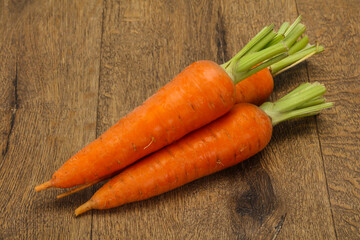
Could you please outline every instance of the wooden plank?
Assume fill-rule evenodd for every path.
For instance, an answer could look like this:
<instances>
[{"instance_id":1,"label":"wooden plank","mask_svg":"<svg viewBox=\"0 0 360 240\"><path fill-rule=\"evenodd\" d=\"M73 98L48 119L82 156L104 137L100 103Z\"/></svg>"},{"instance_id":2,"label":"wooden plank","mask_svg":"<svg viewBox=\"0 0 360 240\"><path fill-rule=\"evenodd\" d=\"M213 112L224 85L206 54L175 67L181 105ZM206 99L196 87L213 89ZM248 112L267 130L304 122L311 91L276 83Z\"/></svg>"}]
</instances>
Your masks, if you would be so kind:
<instances>
[{"instance_id":1,"label":"wooden plank","mask_svg":"<svg viewBox=\"0 0 360 240\"><path fill-rule=\"evenodd\" d=\"M17 47L15 93L15 101L17 107L7 153L0 170L0 204L1 214L0 223L2 227L0 238L5 239L13 238L26 239L69 239L90 238L91 228L91 216L86 216L81 219L75 219L73 213L74 208L81 202L90 197L89 192L84 192L73 198L63 199L59 201L54 198L60 191L48 191L35 194L34 187L38 184L49 179L54 171L61 166L63 162L87 143L95 138L96 128L96 115L98 88L102 13L102 1L59 1L16 3L8 2L4 11L10 12L15 11L19 12L14 28L17 32L16 43ZM9 79L11 86L14 79Z\"/></svg>"},{"instance_id":2,"label":"wooden plank","mask_svg":"<svg viewBox=\"0 0 360 240\"><path fill-rule=\"evenodd\" d=\"M241 176L249 188L247 191L233 191L235 211L231 212L234 224L240 233L250 239L290 239L295 236L299 239L330 239L335 237L329 204L319 145L317 141L316 128L314 118L284 123L274 128L273 138L270 144L264 151L243 164L239 167ZM292 21L298 16L295 1L274 2L270 3L266 2L256 3L256 7L249 5L238 4L234 1L230 3L226 2L229 10L224 16L229 16L226 26L233 30L241 22L247 32L256 33L254 25L263 26L270 23L275 23L277 27L284 21ZM282 74L275 78L275 88L271 98L275 100L303 82L308 81L306 65L302 64ZM228 49L239 44L234 39L245 43L248 39L241 36L240 30L237 37L230 37L226 39L228 50L232 56L236 51ZM236 9L246 9L246 14L236 14ZM312 31L312 24L308 24L308 31ZM278 9L286 9L286 11L278 11ZM239 45L234 49L240 49ZM236 175L233 179L239 179ZM263 5L263 9L258 7Z\"/></svg>"},{"instance_id":3,"label":"wooden plank","mask_svg":"<svg viewBox=\"0 0 360 240\"><path fill-rule=\"evenodd\" d=\"M183 239L188 238L209 238L214 239L225 238L262 238L269 239L277 237L286 239L295 236L302 238L316 237L333 239L334 234L326 186L314 119L310 119L286 124L275 129L276 136L269 148L246 163L187 185L181 188L146 201L130 204L116 209L93 212L93 238L98 239L119 237L128 239L161 238ZM179 3L159 2L121 1L116 3L106 2L104 14L104 33L102 49L100 93L98 119L98 135L143 101L187 65L195 60L206 59L222 62L234 54L260 29L271 22L278 24L284 20L294 20L297 16L295 1L255 4L236 1L231 2L203 1ZM288 91L301 82L308 81L305 64L278 77L276 97Z\"/></svg>"},{"instance_id":4,"label":"wooden plank","mask_svg":"<svg viewBox=\"0 0 360 240\"><path fill-rule=\"evenodd\" d=\"M327 85L328 91L327 98L335 103L335 107L326 114L318 118L317 122L325 170L336 232L339 239L360 239L360 233L360 149L360 112L359 108L360 100L360 89L359 85L360 77L360 55L359 51L360 17L359 13L360 7L359 1L342 1L338 0L326 1L317 1L297 0L299 12L312 17L304 19L306 23L316 30L310 33L310 37L316 37L326 47L326 52L318 57L316 61L312 61L308 64L310 81L318 81Z\"/></svg>"}]
</instances>

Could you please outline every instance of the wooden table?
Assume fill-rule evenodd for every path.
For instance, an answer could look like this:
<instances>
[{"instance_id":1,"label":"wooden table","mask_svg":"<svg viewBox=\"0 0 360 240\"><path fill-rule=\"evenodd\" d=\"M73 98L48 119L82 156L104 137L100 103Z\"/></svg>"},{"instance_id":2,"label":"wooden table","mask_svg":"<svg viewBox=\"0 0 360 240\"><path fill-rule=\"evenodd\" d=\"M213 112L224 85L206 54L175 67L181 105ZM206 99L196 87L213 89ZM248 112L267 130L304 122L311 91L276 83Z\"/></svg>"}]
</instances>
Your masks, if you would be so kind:
<instances>
[{"instance_id":1,"label":"wooden table","mask_svg":"<svg viewBox=\"0 0 360 240\"><path fill-rule=\"evenodd\" d=\"M71 0L51 1L19 1L1 0L0 5L0 194L0 239L267 239L360 239L360 98L359 37L360 1L323 0L255 1L100 1ZM294 20L299 14L303 15L309 37L325 45L326 51L275 78L275 90L270 99L276 99L300 83L319 81L328 87L327 100L335 102L335 107L315 117L288 122L275 127L272 141L266 149L247 161L232 168L202 179L155 198L105 211L93 211L75 219L73 212L75 208L89 199L100 185L60 200L54 199L62 190L52 190L36 193L33 187L50 178L52 173L67 159L143 101L194 60L207 59L221 63L230 58L258 31L267 24Z\"/></svg>"}]
</instances>

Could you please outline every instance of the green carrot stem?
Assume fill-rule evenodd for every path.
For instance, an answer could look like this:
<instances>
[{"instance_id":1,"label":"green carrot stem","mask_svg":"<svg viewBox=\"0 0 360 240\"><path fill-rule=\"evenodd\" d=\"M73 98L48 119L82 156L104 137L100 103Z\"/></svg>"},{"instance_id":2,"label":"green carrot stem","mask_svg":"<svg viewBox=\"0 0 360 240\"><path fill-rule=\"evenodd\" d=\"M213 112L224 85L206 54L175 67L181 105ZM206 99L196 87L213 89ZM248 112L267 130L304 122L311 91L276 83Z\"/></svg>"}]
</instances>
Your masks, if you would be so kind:
<instances>
[{"instance_id":1,"label":"green carrot stem","mask_svg":"<svg viewBox=\"0 0 360 240\"><path fill-rule=\"evenodd\" d=\"M290 24L289 22L284 22L279 29L278 32L279 35L284 35L287 29L289 28Z\"/></svg>"},{"instance_id":2,"label":"green carrot stem","mask_svg":"<svg viewBox=\"0 0 360 240\"><path fill-rule=\"evenodd\" d=\"M319 113L323 109L328 108L333 106L333 103L325 103L323 96L326 90L325 86L316 82L311 84L310 83L302 84L296 89L291 92L287 95L277 101L273 103L267 102L261 105L260 108L268 114L272 121L272 124L275 125L283 121L291 119L315 115Z\"/></svg>"},{"instance_id":3,"label":"green carrot stem","mask_svg":"<svg viewBox=\"0 0 360 240\"><path fill-rule=\"evenodd\" d=\"M301 20L301 16L299 16L290 27L290 22L285 22L283 23L278 31L277 35L274 38L267 46L271 46L276 44L283 40L286 36L288 36L293 29L299 24Z\"/></svg>"},{"instance_id":4,"label":"green carrot stem","mask_svg":"<svg viewBox=\"0 0 360 240\"><path fill-rule=\"evenodd\" d=\"M283 34L279 34L277 35L266 45L267 47L272 46L282 41L285 37Z\"/></svg>"},{"instance_id":5,"label":"green carrot stem","mask_svg":"<svg viewBox=\"0 0 360 240\"><path fill-rule=\"evenodd\" d=\"M300 85L289 93L284 96L280 99L279 98L278 103L279 101L283 101L297 94L301 91L302 91L312 85L310 84L312 83L304 83Z\"/></svg>"},{"instance_id":6,"label":"green carrot stem","mask_svg":"<svg viewBox=\"0 0 360 240\"><path fill-rule=\"evenodd\" d=\"M289 50L289 55L291 55L297 52L298 52L306 47L309 42L309 39L307 35L305 36L295 43Z\"/></svg>"},{"instance_id":7,"label":"green carrot stem","mask_svg":"<svg viewBox=\"0 0 360 240\"><path fill-rule=\"evenodd\" d=\"M320 95L324 94L326 90L325 86L319 83L314 83L309 85L309 86L294 94L290 97L286 98L286 100L282 99L279 99L274 105L274 110L282 112L287 111L294 109L308 101Z\"/></svg>"},{"instance_id":8,"label":"green carrot stem","mask_svg":"<svg viewBox=\"0 0 360 240\"><path fill-rule=\"evenodd\" d=\"M270 70L273 76L275 76L300 63L304 61L308 58L315 54L322 52L324 50L323 46L309 46L311 47L306 47L302 50L298 52L294 53L286 58L270 66Z\"/></svg>"},{"instance_id":9,"label":"green carrot stem","mask_svg":"<svg viewBox=\"0 0 360 240\"><path fill-rule=\"evenodd\" d=\"M252 54L250 53L256 52L262 49L277 35L276 32L272 31L269 33L256 44L244 55Z\"/></svg>"},{"instance_id":10,"label":"green carrot stem","mask_svg":"<svg viewBox=\"0 0 360 240\"><path fill-rule=\"evenodd\" d=\"M234 57L224 64L220 65L225 69L233 62L235 62L238 60L244 55L254 46L262 39L265 37L273 30L274 26L272 23L270 26L265 27L252 39L250 41L244 48L237 53Z\"/></svg>"},{"instance_id":11,"label":"green carrot stem","mask_svg":"<svg viewBox=\"0 0 360 240\"><path fill-rule=\"evenodd\" d=\"M300 14L298 17L291 26L287 28L286 32L284 34L286 38L292 30L299 24L302 18L302 17Z\"/></svg>"},{"instance_id":12,"label":"green carrot stem","mask_svg":"<svg viewBox=\"0 0 360 240\"><path fill-rule=\"evenodd\" d=\"M253 68L248 71L241 73L230 73L233 78L234 79L235 79L234 83L235 85L240 82L240 81L249 77L257 72L262 70L263 69L272 65L272 64L277 62L287 57L288 55L287 53L283 53L269 60L268 60L261 64Z\"/></svg>"},{"instance_id":13,"label":"green carrot stem","mask_svg":"<svg viewBox=\"0 0 360 240\"><path fill-rule=\"evenodd\" d=\"M285 100L299 94L300 91L304 91L304 89L307 89L313 85L310 83L304 83L300 85L295 89L289 93L285 96L278 100L278 102L282 101L286 101ZM319 96L312 98L311 101L316 101L323 98L322 95L319 95ZM300 107L302 106L304 105L300 105Z\"/></svg>"},{"instance_id":14,"label":"green carrot stem","mask_svg":"<svg viewBox=\"0 0 360 240\"><path fill-rule=\"evenodd\" d=\"M233 70L233 71L238 72L244 72L252 68L259 63L264 61L265 60L273 57L277 55L285 52L288 51L288 47L282 42L275 45L262 50L245 56L238 61L236 66Z\"/></svg>"},{"instance_id":15,"label":"green carrot stem","mask_svg":"<svg viewBox=\"0 0 360 240\"><path fill-rule=\"evenodd\" d=\"M326 103L320 104L313 106L301 109L294 110L290 112L280 114L274 118L272 118L272 122L273 126L274 126L281 122L292 119L306 117L315 115L319 114L321 110L332 107L333 105L333 103L329 102L331 103Z\"/></svg>"},{"instance_id":16,"label":"green carrot stem","mask_svg":"<svg viewBox=\"0 0 360 240\"><path fill-rule=\"evenodd\" d=\"M283 40L285 37L285 35L284 35L287 29L289 28L290 24L289 22L284 22L279 29L277 34L271 42L269 42L267 46L271 46L276 44Z\"/></svg>"},{"instance_id":17,"label":"green carrot stem","mask_svg":"<svg viewBox=\"0 0 360 240\"><path fill-rule=\"evenodd\" d=\"M306 29L305 25L299 23L289 34L289 35L285 37L284 41L286 45L290 48L296 41L305 31Z\"/></svg>"},{"instance_id":18,"label":"green carrot stem","mask_svg":"<svg viewBox=\"0 0 360 240\"><path fill-rule=\"evenodd\" d=\"M282 40L284 40L285 44L290 48L303 33L305 32L306 28L303 24L300 24L301 17L299 16L291 26L287 29L285 33L283 33L284 29L279 30L279 32L275 38L267 45L270 46L271 46L277 43Z\"/></svg>"},{"instance_id":19,"label":"green carrot stem","mask_svg":"<svg viewBox=\"0 0 360 240\"><path fill-rule=\"evenodd\" d=\"M321 104L324 103L325 103L326 99L325 101L325 98L320 98L316 99L313 99L309 101L298 107L299 108L301 109L302 108L308 107Z\"/></svg>"}]
</instances>

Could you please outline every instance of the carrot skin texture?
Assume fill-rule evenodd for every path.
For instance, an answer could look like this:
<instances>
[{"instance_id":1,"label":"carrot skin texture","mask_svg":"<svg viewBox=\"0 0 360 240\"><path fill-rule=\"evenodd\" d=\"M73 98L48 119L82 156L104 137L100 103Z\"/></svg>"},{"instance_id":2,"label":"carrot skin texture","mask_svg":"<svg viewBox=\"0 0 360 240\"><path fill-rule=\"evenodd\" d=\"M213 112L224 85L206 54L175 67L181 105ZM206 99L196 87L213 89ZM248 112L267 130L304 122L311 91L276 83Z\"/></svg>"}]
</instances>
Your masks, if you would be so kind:
<instances>
[{"instance_id":1,"label":"carrot skin texture","mask_svg":"<svg viewBox=\"0 0 360 240\"><path fill-rule=\"evenodd\" d=\"M79 208L78 214L91 209L106 209L120 206L124 204L149 198L171 190L197 179L232 166L254 155L260 151L269 143L272 133L272 126L270 118L259 108L251 104L245 103L234 105L234 107L231 111L219 119L189 134L180 140L150 155L126 169L99 189L88 202Z\"/></svg>"},{"instance_id":2,"label":"carrot skin texture","mask_svg":"<svg viewBox=\"0 0 360 240\"><path fill-rule=\"evenodd\" d=\"M273 90L274 84L273 78L271 73L268 68L262 70L247 78L240 82L236 86L236 103L251 103L256 105L260 105L266 101L270 96Z\"/></svg>"},{"instance_id":3,"label":"carrot skin texture","mask_svg":"<svg viewBox=\"0 0 360 240\"><path fill-rule=\"evenodd\" d=\"M66 188L88 183L126 167L141 158L179 139L188 133L218 118L230 110L235 102L235 87L232 80L219 65L211 61L199 61L190 65L141 105L119 121L97 139L89 144L72 157L55 173L50 181L53 187Z\"/></svg>"}]
</instances>

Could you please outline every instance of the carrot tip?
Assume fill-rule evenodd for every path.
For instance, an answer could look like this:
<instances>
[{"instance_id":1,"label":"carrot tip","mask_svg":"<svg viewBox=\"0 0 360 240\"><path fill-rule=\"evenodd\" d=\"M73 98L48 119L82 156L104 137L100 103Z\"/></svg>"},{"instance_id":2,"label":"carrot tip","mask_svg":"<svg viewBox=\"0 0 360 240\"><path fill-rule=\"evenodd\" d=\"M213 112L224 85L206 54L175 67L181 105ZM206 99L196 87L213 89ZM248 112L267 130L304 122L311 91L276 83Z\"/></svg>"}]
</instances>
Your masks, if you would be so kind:
<instances>
[{"instance_id":1,"label":"carrot tip","mask_svg":"<svg viewBox=\"0 0 360 240\"><path fill-rule=\"evenodd\" d=\"M92 209L93 209L93 202L90 200L88 201L79 207L75 210L75 216L77 216Z\"/></svg>"},{"instance_id":2,"label":"carrot tip","mask_svg":"<svg viewBox=\"0 0 360 240\"><path fill-rule=\"evenodd\" d=\"M52 180L50 180L42 184L35 187L35 191L39 192L40 191L53 187L53 185Z\"/></svg>"}]
</instances>

